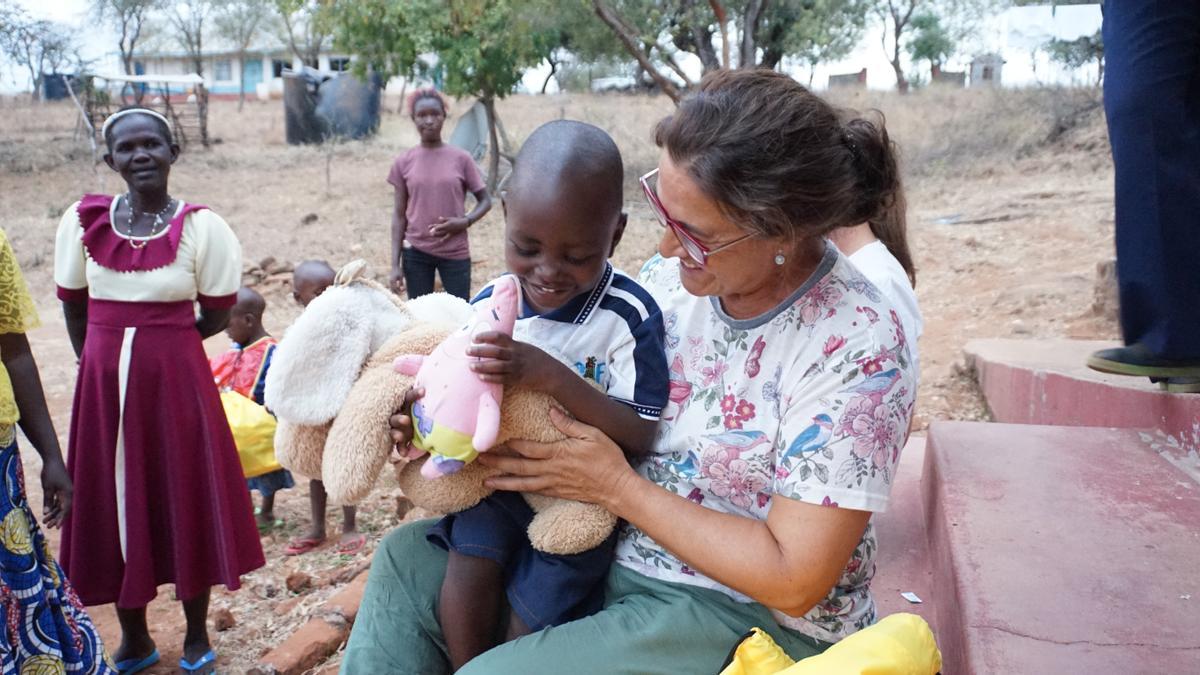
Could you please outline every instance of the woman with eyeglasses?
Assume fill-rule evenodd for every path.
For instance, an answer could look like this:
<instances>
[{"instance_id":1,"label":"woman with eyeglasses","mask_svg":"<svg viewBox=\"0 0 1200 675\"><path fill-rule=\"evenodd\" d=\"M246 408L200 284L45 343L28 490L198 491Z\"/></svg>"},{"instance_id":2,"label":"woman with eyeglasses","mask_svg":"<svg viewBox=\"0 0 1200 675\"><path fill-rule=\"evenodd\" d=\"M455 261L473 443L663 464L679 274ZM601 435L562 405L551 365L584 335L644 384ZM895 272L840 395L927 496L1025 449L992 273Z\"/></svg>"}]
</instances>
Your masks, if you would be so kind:
<instances>
[{"instance_id":1,"label":"woman with eyeglasses","mask_svg":"<svg viewBox=\"0 0 1200 675\"><path fill-rule=\"evenodd\" d=\"M645 265L640 279L664 312L671 396L654 447L632 468L616 443L594 428L558 414L555 423L569 438L557 443L511 442L509 450L481 455L479 461L502 472L489 485L601 504L625 521L599 613L501 645L468 663L460 672L676 673L716 672L741 637L755 626L764 630L794 659L811 656L876 620L870 588L877 546L870 517L885 508L911 417L916 386L906 334L890 302L825 238L833 229L870 221L903 221L904 203L892 145L882 124L849 118L787 76L766 69L713 72L654 132L662 152L658 168L641 178L647 199L665 229L657 256ZM372 631L428 646L393 657L394 672L444 672L434 609L441 571L415 563L425 544L422 531L401 528L384 541L363 603L387 601L393 621Z\"/></svg>"}]
</instances>

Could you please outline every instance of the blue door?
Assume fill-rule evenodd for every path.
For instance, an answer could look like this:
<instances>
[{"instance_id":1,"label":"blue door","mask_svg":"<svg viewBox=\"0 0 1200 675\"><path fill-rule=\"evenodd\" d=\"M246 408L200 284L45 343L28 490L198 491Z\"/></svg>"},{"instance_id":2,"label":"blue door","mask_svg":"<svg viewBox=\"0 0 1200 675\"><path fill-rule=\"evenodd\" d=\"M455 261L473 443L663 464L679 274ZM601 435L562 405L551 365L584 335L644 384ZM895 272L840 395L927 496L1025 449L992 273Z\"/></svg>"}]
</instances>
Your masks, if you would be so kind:
<instances>
[{"instance_id":1,"label":"blue door","mask_svg":"<svg viewBox=\"0 0 1200 675\"><path fill-rule=\"evenodd\" d=\"M243 91L247 94L252 95L255 93L257 85L262 82L262 77L263 71L261 58L257 58L252 60L247 60L243 65L244 70L243 87Z\"/></svg>"}]
</instances>

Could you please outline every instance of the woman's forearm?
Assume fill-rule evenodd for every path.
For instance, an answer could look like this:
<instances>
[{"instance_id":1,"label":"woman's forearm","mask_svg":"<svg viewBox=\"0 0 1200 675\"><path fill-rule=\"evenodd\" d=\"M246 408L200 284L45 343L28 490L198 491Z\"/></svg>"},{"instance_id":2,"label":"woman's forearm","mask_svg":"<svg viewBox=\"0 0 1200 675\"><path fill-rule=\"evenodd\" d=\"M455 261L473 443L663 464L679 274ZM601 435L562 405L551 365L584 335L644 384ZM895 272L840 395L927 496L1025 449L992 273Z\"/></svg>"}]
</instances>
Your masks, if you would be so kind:
<instances>
[{"instance_id":1,"label":"woman's forearm","mask_svg":"<svg viewBox=\"0 0 1200 675\"><path fill-rule=\"evenodd\" d=\"M473 193L477 200L473 209L465 216L468 220L470 225L476 223L488 213L492 207L492 200L490 195L485 189L478 192Z\"/></svg>"},{"instance_id":2,"label":"woman's forearm","mask_svg":"<svg viewBox=\"0 0 1200 675\"><path fill-rule=\"evenodd\" d=\"M820 507L775 497L776 503L768 520L758 520L712 510L665 489L630 471L627 480L604 504L610 511L634 525L691 568L771 608L796 616L803 615L830 592L860 538L870 513ZM789 512L778 517L773 513L780 507Z\"/></svg>"},{"instance_id":3,"label":"woman's forearm","mask_svg":"<svg viewBox=\"0 0 1200 675\"><path fill-rule=\"evenodd\" d=\"M45 463L63 462L62 454L45 401L44 391L32 352L24 335L17 333L0 336L0 350L4 354L3 361L10 378L20 417L20 427Z\"/></svg>"},{"instance_id":4,"label":"woman's forearm","mask_svg":"<svg viewBox=\"0 0 1200 675\"><path fill-rule=\"evenodd\" d=\"M406 218L402 214L394 213L392 218L391 235L391 267L393 271L401 269L402 261L403 242L406 236L407 222Z\"/></svg>"},{"instance_id":5,"label":"woman's forearm","mask_svg":"<svg viewBox=\"0 0 1200 675\"><path fill-rule=\"evenodd\" d=\"M77 359L81 357L86 337L88 318L88 306L87 301L78 302L74 301L63 301L63 308L64 317L69 338Z\"/></svg>"},{"instance_id":6,"label":"woman's forearm","mask_svg":"<svg viewBox=\"0 0 1200 675\"><path fill-rule=\"evenodd\" d=\"M228 324L231 314L231 309L206 309L202 308L200 317L195 324L203 340L209 338L225 329Z\"/></svg>"}]
</instances>

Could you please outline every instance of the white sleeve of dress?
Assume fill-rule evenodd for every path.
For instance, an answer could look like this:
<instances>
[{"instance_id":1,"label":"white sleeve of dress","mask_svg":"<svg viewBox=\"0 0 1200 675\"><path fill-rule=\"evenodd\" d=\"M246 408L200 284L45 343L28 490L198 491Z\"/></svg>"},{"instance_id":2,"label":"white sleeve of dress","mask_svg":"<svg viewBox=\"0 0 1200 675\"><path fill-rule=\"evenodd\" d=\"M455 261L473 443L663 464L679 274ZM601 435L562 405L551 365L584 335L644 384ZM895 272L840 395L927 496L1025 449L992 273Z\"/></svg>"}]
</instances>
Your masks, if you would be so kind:
<instances>
[{"instance_id":1,"label":"white sleeve of dress","mask_svg":"<svg viewBox=\"0 0 1200 675\"><path fill-rule=\"evenodd\" d=\"M87 299L86 255L82 240L83 231L79 219L78 211L79 201L69 207L62 217L57 230L54 259L54 278L57 288L57 295L60 300L69 301L81 301Z\"/></svg>"},{"instance_id":2,"label":"white sleeve of dress","mask_svg":"<svg viewBox=\"0 0 1200 675\"><path fill-rule=\"evenodd\" d=\"M230 227L222 218L210 210L202 210L189 215L197 233L196 284L200 306L209 309L222 309L231 307L235 304L237 291L241 285L242 271L242 255L240 243Z\"/></svg>"}]
</instances>

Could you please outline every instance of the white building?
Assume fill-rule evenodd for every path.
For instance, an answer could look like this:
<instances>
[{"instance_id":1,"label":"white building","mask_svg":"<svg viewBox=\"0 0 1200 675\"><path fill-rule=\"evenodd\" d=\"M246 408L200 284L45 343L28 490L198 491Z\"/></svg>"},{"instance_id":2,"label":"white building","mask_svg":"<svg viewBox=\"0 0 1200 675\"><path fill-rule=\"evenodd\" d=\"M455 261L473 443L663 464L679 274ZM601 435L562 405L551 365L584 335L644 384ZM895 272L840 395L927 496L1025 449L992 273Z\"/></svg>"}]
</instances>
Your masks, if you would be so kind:
<instances>
[{"instance_id":1,"label":"white building","mask_svg":"<svg viewBox=\"0 0 1200 675\"><path fill-rule=\"evenodd\" d=\"M236 49L218 40L211 41L212 47L205 49L203 74L206 89L215 97L236 97L243 86L242 77L243 66L245 71L244 89L247 96L263 99L281 95L283 90L282 72L286 69L298 69L305 65L326 72L344 72L350 69L351 59L349 55L330 52L322 52L315 62L304 63L279 42L264 38L246 50L244 66ZM195 71L191 57L181 51L148 51L135 54L134 65L136 74L155 75L161 74L174 75L188 74Z\"/></svg>"}]
</instances>

